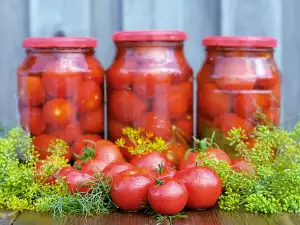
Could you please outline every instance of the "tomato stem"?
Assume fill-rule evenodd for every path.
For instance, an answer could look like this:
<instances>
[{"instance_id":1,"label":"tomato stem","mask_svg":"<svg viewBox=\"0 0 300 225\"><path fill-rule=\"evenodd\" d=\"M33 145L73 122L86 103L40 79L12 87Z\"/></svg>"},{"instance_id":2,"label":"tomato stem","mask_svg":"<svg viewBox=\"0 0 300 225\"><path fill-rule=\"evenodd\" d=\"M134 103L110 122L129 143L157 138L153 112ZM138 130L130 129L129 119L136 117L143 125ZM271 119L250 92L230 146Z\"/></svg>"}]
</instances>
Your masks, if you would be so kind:
<instances>
[{"instance_id":1,"label":"tomato stem","mask_svg":"<svg viewBox=\"0 0 300 225\"><path fill-rule=\"evenodd\" d=\"M164 168L163 163L160 163L158 166L158 168L156 168L157 173L160 174L164 173L165 171L165 166Z\"/></svg>"},{"instance_id":2,"label":"tomato stem","mask_svg":"<svg viewBox=\"0 0 300 225\"><path fill-rule=\"evenodd\" d=\"M160 179L156 179L156 183L158 187L159 186L165 183L164 182L164 181Z\"/></svg>"}]
</instances>

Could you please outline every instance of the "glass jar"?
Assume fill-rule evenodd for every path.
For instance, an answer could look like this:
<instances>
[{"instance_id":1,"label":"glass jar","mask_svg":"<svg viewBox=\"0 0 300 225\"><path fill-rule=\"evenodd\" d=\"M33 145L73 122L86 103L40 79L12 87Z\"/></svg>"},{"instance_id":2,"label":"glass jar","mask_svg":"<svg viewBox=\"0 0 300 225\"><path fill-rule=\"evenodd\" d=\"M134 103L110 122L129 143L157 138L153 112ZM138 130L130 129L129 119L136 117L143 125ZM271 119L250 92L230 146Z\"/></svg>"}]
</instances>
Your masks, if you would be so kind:
<instances>
[{"instance_id":1,"label":"glass jar","mask_svg":"<svg viewBox=\"0 0 300 225\"><path fill-rule=\"evenodd\" d=\"M184 55L183 44L187 37L186 33L179 31L122 31L114 33L113 37L116 47L116 53L114 61L106 73L107 77L108 119L108 136L109 140L114 141L122 136L122 129L126 127L141 128L146 132L150 132L158 136L171 143L181 143L185 145L189 145L193 131L193 72L188 63Z\"/></svg>"},{"instance_id":2,"label":"glass jar","mask_svg":"<svg viewBox=\"0 0 300 225\"><path fill-rule=\"evenodd\" d=\"M51 140L61 138L71 146L77 138L84 134L103 135L104 129L103 95L104 75L104 71L101 65L94 56L94 49L97 44L96 39L90 38L54 37L56 38L28 38L23 41L23 47L26 48L26 56L23 62L17 69L18 92L18 102L21 126L33 136L35 136L34 141L42 143L47 143Z\"/></svg>"},{"instance_id":3,"label":"glass jar","mask_svg":"<svg viewBox=\"0 0 300 225\"><path fill-rule=\"evenodd\" d=\"M225 138L230 129L239 127L244 129L249 138L247 143L252 143L251 136L252 129L258 124L280 125L281 87L281 75L274 59L273 53L277 43L275 39L270 37L247 37L213 36L204 38L203 45L206 46L206 58L202 67L197 76L197 136L201 138L207 137L211 137L213 132L215 132L215 140L221 149L227 150L229 154L233 154L230 149Z\"/></svg>"}]
</instances>

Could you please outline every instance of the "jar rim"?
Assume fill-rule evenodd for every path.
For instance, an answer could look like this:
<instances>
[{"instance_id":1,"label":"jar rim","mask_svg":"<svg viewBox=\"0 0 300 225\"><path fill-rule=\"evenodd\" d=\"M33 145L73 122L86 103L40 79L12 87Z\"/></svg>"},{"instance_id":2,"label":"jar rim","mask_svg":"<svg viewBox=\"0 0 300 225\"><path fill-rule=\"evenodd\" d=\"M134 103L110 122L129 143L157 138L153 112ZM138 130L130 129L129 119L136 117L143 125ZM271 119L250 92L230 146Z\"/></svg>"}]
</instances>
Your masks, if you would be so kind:
<instances>
[{"instance_id":1,"label":"jar rim","mask_svg":"<svg viewBox=\"0 0 300 225\"><path fill-rule=\"evenodd\" d=\"M262 47L269 48L275 48L277 45L277 41L275 38L267 36L206 36L202 41L202 45L206 46L231 47L259 47L264 48Z\"/></svg>"},{"instance_id":2,"label":"jar rim","mask_svg":"<svg viewBox=\"0 0 300 225\"><path fill-rule=\"evenodd\" d=\"M175 30L131 30L133 31L127 30L129 31L118 31L113 34L112 39L112 40L116 42L121 41L183 41L187 39L187 33L183 31Z\"/></svg>"},{"instance_id":3,"label":"jar rim","mask_svg":"<svg viewBox=\"0 0 300 225\"><path fill-rule=\"evenodd\" d=\"M31 37L24 39L22 43L23 48L53 48L57 47L64 48L96 48L97 46L97 41L95 38L89 37Z\"/></svg>"}]
</instances>

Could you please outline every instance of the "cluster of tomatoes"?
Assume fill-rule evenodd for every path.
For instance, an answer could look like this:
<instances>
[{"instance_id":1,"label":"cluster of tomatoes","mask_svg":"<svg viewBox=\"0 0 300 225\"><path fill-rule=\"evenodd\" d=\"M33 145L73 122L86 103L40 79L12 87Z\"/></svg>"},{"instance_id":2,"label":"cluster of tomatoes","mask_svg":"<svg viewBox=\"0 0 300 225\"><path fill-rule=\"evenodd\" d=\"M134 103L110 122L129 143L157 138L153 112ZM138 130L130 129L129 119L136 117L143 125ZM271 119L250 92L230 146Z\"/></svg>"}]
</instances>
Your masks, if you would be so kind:
<instances>
[{"instance_id":1,"label":"cluster of tomatoes","mask_svg":"<svg viewBox=\"0 0 300 225\"><path fill-rule=\"evenodd\" d=\"M222 192L222 183L218 174L213 170L204 166L198 166L201 160L221 160L231 165L233 170L253 172L253 168L245 160L239 159L231 161L229 157L223 150L215 148L208 148L205 150L206 156L199 158L199 152L190 152L186 160L183 156L179 163L175 164L171 161L161 152L155 151L142 155L134 156L129 162L125 160L119 148L113 142L95 137L89 136L76 141L72 150L72 154L75 161L74 166L65 167L45 179L49 183L53 182L59 177L65 179L69 190L72 193L77 192L88 193L96 174L103 173L106 177L110 177L111 186L110 195L114 203L122 210L127 212L140 211L148 204L159 214L168 215L172 215L181 211L185 208L194 209L206 209L214 206Z\"/></svg>"},{"instance_id":2,"label":"cluster of tomatoes","mask_svg":"<svg viewBox=\"0 0 300 225\"><path fill-rule=\"evenodd\" d=\"M71 145L83 134L99 135L104 131L103 96L104 70L94 56L90 54L62 53L57 54L47 53L32 54L28 55L23 63L18 69L18 99L20 115L20 121L23 128L30 132L32 136L35 136L35 142L45 145L56 138L62 139Z\"/></svg>"},{"instance_id":3,"label":"cluster of tomatoes","mask_svg":"<svg viewBox=\"0 0 300 225\"><path fill-rule=\"evenodd\" d=\"M281 80L278 68L276 68L274 62L265 60L266 57L261 58L255 55L250 58L246 57L232 57L231 55L224 57L216 57L212 56L206 61L198 75L198 100L197 104L198 110L198 134L201 134L206 127L216 128L225 134L234 127L239 127L244 129L248 135L252 132L253 127L257 124L279 125L280 121L280 86Z\"/></svg>"},{"instance_id":4,"label":"cluster of tomatoes","mask_svg":"<svg viewBox=\"0 0 300 225\"><path fill-rule=\"evenodd\" d=\"M181 131L186 139L191 138L193 131L193 123L192 119L193 107L193 73L184 56L182 50L175 50L174 48L149 46L135 46L134 49L120 49L114 62L107 71L108 97L108 135L110 140L114 141L122 136L122 128L127 127L141 128L146 131L161 137L166 141L170 141L174 139L174 127ZM183 141L178 139L177 141Z\"/></svg>"}]
</instances>

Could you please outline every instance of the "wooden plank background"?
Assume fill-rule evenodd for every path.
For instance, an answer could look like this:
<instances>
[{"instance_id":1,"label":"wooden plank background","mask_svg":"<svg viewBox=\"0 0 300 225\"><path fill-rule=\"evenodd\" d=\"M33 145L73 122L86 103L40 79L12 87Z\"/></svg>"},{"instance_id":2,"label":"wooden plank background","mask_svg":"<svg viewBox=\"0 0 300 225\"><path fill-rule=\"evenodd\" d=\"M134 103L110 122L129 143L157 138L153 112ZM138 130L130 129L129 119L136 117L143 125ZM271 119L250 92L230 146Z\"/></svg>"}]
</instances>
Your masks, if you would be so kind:
<instances>
[{"instance_id":1,"label":"wooden plank background","mask_svg":"<svg viewBox=\"0 0 300 225\"><path fill-rule=\"evenodd\" d=\"M188 33L189 39L186 43L185 49L186 55L195 72L200 68L204 55L201 39L206 35L271 35L278 39L279 45L276 51L276 58L284 77L283 88L283 103L284 119L293 118L300 110L298 102L300 98L300 61L300 37L298 15L300 4L300 0L142 0L28 0L0 0L0 7L0 119L0 123L11 125L16 124L16 78L15 69L24 56L24 51L21 46L22 39L28 36L48 36L60 33L70 36L79 36L90 35L96 37L99 41L99 46L96 54L106 69L109 66L114 54L114 45L111 39L112 33L117 30L146 29L181 29Z\"/></svg>"}]
</instances>

